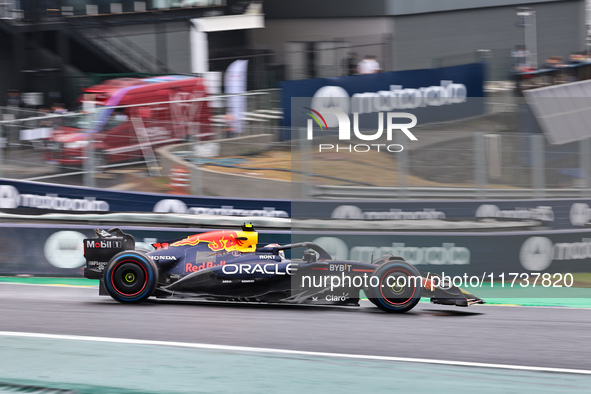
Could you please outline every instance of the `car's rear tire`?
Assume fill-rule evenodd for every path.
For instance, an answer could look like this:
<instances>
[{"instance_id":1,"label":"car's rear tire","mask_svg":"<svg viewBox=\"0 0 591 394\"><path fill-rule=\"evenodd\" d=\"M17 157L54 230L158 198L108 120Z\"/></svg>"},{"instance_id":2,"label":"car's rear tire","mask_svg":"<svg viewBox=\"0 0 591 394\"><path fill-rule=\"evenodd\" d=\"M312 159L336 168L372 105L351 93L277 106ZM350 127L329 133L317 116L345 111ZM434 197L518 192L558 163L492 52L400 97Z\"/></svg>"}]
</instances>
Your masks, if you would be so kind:
<instances>
[{"instance_id":1,"label":"car's rear tire","mask_svg":"<svg viewBox=\"0 0 591 394\"><path fill-rule=\"evenodd\" d=\"M378 283L377 287L371 286L365 290L368 299L375 305L387 312L402 313L413 309L420 300L422 286L421 288L420 272L413 266L405 261L396 259L385 263L378 267L371 276L379 279L370 281L370 283Z\"/></svg>"},{"instance_id":2,"label":"car's rear tire","mask_svg":"<svg viewBox=\"0 0 591 394\"><path fill-rule=\"evenodd\" d=\"M124 303L138 303L143 301L150 297L155 291L158 281L158 268L151 258L144 253L133 251L123 251L114 256L108 264L103 277L105 286L110 296L117 301Z\"/></svg>"}]
</instances>

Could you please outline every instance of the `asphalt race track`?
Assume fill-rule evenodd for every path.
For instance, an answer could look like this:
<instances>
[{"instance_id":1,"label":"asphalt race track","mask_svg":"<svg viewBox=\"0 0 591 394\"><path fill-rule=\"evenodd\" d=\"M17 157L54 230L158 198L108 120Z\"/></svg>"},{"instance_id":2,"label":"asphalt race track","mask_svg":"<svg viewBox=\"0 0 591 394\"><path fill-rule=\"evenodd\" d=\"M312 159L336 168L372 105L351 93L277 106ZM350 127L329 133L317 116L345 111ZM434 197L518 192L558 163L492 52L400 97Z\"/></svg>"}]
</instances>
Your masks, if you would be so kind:
<instances>
[{"instance_id":1,"label":"asphalt race track","mask_svg":"<svg viewBox=\"0 0 591 394\"><path fill-rule=\"evenodd\" d=\"M44 333L184 342L368 355L388 356L586 370L591 370L589 331L591 324L591 309L495 306L449 307L421 304L409 313L397 315L384 313L365 301L361 308L305 307L201 303L188 301L156 300L142 305L122 305L106 297L99 297L97 288L82 288L23 285L0 283L0 331Z\"/></svg>"}]
</instances>

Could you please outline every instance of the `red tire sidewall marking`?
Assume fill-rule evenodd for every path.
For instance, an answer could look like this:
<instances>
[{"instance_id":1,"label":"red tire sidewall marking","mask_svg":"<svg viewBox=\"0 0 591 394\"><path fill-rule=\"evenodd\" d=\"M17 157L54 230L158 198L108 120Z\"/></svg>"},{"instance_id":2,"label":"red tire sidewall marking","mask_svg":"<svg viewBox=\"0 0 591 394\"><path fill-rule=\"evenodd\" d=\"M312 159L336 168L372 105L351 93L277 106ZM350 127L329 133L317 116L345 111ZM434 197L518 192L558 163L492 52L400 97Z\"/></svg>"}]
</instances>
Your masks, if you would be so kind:
<instances>
[{"instance_id":1,"label":"red tire sidewall marking","mask_svg":"<svg viewBox=\"0 0 591 394\"><path fill-rule=\"evenodd\" d=\"M116 266L111 270L110 279L112 285L115 290L116 291L120 294L127 297L131 297L136 295L142 292L145 288L147 284L148 280L148 275L146 270L144 266L136 261L130 260L123 260L119 262L118 262ZM113 276L118 266L125 262L131 262L139 265L143 270L145 275L145 279L143 287L137 292L133 294L126 294L121 292L115 285L113 280Z\"/></svg>"},{"instance_id":2,"label":"red tire sidewall marking","mask_svg":"<svg viewBox=\"0 0 591 394\"><path fill-rule=\"evenodd\" d=\"M404 302L398 303L391 302L383 293L382 288L383 290L383 282L387 275L394 271L401 271L408 275L408 277L411 277L410 273L409 273L403 269L397 268L396 268L387 272L387 273L383 275L381 280L380 281L380 293L385 301L393 305L402 305L406 303L411 300L414 296L416 292L416 285L413 289L413 292L411 296L406 300Z\"/></svg>"}]
</instances>

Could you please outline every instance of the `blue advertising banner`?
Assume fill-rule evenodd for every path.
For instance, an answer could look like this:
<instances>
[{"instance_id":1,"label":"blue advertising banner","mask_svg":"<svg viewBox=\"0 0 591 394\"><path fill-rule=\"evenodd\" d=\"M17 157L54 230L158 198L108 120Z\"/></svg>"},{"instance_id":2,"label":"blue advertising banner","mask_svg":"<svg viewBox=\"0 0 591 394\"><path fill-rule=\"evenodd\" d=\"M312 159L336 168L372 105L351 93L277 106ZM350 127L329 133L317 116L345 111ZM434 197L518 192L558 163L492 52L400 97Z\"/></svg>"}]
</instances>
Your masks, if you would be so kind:
<instances>
[{"instance_id":1,"label":"blue advertising banner","mask_svg":"<svg viewBox=\"0 0 591 394\"><path fill-rule=\"evenodd\" d=\"M102 226L74 225L39 225L3 224L0 228L0 247L4 251L0 256L0 275L16 275L21 274L47 276L78 277L83 276L83 267L86 262L84 256L83 239L95 237L93 229ZM163 228L131 227L121 226L120 228L133 235L136 241L136 247L151 250L153 243L182 238L195 233L209 231L205 229L193 230L185 229ZM259 231L259 242L263 244L280 242L284 244L289 243L290 237L286 231Z\"/></svg>"},{"instance_id":2,"label":"blue advertising banner","mask_svg":"<svg viewBox=\"0 0 591 394\"><path fill-rule=\"evenodd\" d=\"M317 243L335 258L369 262L388 254L401 257L418 268L422 272L453 275L476 275L518 272L538 272L561 273L589 272L591 261L591 230L560 230L554 231L497 232L483 233L443 233L439 232L419 233L390 233L344 232L321 233L317 232L300 232L292 236L293 243L307 241Z\"/></svg>"},{"instance_id":3,"label":"blue advertising banner","mask_svg":"<svg viewBox=\"0 0 591 394\"><path fill-rule=\"evenodd\" d=\"M163 212L233 216L290 217L304 219L402 220L443 219L453 220L481 218L524 219L540 220L549 229L581 229L591 222L591 199L539 199L517 200L479 200L371 201L307 201L236 199L112 191L99 189L0 179L0 210L25 209L53 211L104 212Z\"/></svg>"},{"instance_id":4,"label":"blue advertising banner","mask_svg":"<svg viewBox=\"0 0 591 394\"><path fill-rule=\"evenodd\" d=\"M455 200L393 201L386 202L378 201L339 201L293 202L292 207L292 217L297 218L370 220L417 220L432 219L449 220L464 219L469 220L477 218L522 219L540 220L548 229L573 229L585 227L591 220L591 199L530 199L526 200Z\"/></svg>"},{"instance_id":5,"label":"blue advertising banner","mask_svg":"<svg viewBox=\"0 0 591 394\"><path fill-rule=\"evenodd\" d=\"M284 113L284 126L289 127L297 122L291 117L299 114L292 114L292 98L313 98L311 105L314 109L322 112L324 106L330 105L332 109L338 109L348 114L354 113L367 114L400 110L410 111L420 120L418 124L453 120L484 114L484 100L470 100L468 99L484 97L484 63L475 63L466 65L428 69L378 73L374 74L282 82L282 105Z\"/></svg>"},{"instance_id":6,"label":"blue advertising banner","mask_svg":"<svg viewBox=\"0 0 591 394\"><path fill-rule=\"evenodd\" d=\"M0 179L0 209L40 209L54 211L111 212L165 212L235 216L289 217L291 212L291 202L282 200L257 200L251 199L184 196L163 194L125 192L70 186L64 186L44 183L19 181L8 179Z\"/></svg>"},{"instance_id":7,"label":"blue advertising banner","mask_svg":"<svg viewBox=\"0 0 591 394\"><path fill-rule=\"evenodd\" d=\"M309 231L293 233L281 230L259 231L259 245L274 243L283 244L306 241L319 244L334 258L369 262L387 254L402 257L423 272L452 275L481 275L537 272L560 273L589 272L591 261L591 230L568 230L478 233L410 233L333 231L329 232ZM0 246L4 252L0 255L0 275L28 274L32 275L81 276L85 261L83 255L83 239L92 237L92 225L38 225L4 224L0 229ZM203 232L207 229L194 230L167 228L128 227L120 227L135 237L136 247L149 248L151 244L184 237L196 232ZM300 254L291 257L301 258Z\"/></svg>"}]
</instances>

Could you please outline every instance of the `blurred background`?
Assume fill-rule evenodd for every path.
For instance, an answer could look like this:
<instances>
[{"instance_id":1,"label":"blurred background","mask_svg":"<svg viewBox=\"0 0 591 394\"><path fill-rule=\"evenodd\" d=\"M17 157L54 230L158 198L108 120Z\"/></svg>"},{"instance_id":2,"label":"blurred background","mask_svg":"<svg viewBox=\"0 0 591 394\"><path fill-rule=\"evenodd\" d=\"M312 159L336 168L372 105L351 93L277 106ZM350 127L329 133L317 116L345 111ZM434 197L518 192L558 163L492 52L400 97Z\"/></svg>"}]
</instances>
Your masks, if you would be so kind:
<instances>
[{"instance_id":1,"label":"blurred background","mask_svg":"<svg viewBox=\"0 0 591 394\"><path fill-rule=\"evenodd\" d=\"M243 220L253 216L286 219L345 219L347 230L372 229L395 231L376 238L360 234L354 239L320 236L334 227L302 225L319 232L300 237L319 239L341 258L371 257L355 248L371 248L377 259L391 248L414 263L429 269L440 260L412 254L424 246L462 243L468 254L448 269L478 273L502 261L507 269L587 272L591 253L560 254L561 245L584 246L591 213L591 54L589 48L589 2L582 0L504 1L490 0L471 5L458 1L447 2L382 0L367 4L353 0L297 1L196 0L192 1L1 1L0 8L0 206L7 235L2 240L16 252L0 263L0 274L60 275L48 255L82 247L77 238L66 244L38 241L39 245L51 245L51 253L16 248L14 222L31 223L30 215L49 213L139 213L211 214ZM336 124L315 131L315 140L307 139L305 106L321 111L338 108L346 113L361 112L362 131L375 130L378 112L405 111L416 115L419 123L412 129L419 140L409 142L402 134L388 141L385 134L377 143L402 143L403 151L319 151L318 144L336 139ZM487 228L488 247L469 238L484 219L496 219ZM459 219L469 222L457 240L438 234ZM400 245L399 227L408 231L432 229L435 239L421 234ZM527 232L511 235L513 249L495 247L512 228ZM84 261L79 258L62 274L79 276ZM552 246L541 251L528 245L534 235ZM300 222L280 222L283 230L297 230ZM133 225L116 219L112 225Z\"/></svg>"},{"instance_id":2,"label":"blurred background","mask_svg":"<svg viewBox=\"0 0 591 394\"><path fill-rule=\"evenodd\" d=\"M349 231L363 228L447 231L452 221L469 221L460 240L470 256L450 268L478 273L503 261L506 269L573 270L587 273L591 252L553 265L559 253L529 250L526 241L538 233L513 234L514 250L494 246L507 234L488 226L489 248L468 238L483 219L514 220L513 230L546 231L549 244L583 244L591 214L591 111L591 54L589 50L589 3L582 0L524 2L488 0L477 5L386 0L366 4L358 1L246 1L242 0L158 1L2 1L0 8L0 206L6 222L31 222L27 216L55 212L212 214L240 219L253 216L301 219L346 219ZM361 113L363 131L375 130L378 112L405 111L417 115L416 141L409 142L402 134L389 141L384 136L376 142L403 144L402 152L319 151L318 144L336 139L336 125L315 132L315 140L306 139L305 106L322 111L328 108ZM360 257L356 248L386 246L373 252L378 257L403 234L393 233L377 238L359 235L355 240L304 233L301 237L319 239L342 258ZM25 254L4 258L0 272L10 274L59 275L46 252L35 252L35 259ZM449 237L437 235L432 241L426 235L412 237L412 242L441 247ZM412 255L412 249L394 249L415 263L430 268L430 260ZM50 243L57 253L80 247L76 238L70 244ZM79 276L83 262L79 257L64 274ZM573 228L579 231L559 240L551 238ZM11 232L3 241L12 248L18 243ZM298 222L281 222L284 229L297 230ZM542 263L528 266L527 256Z\"/></svg>"},{"instance_id":3,"label":"blurred background","mask_svg":"<svg viewBox=\"0 0 591 394\"><path fill-rule=\"evenodd\" d=\"M186 192L199 195L273 198L255 182L245 188L219 187L205 181L210 171L221 173L222 178L240 182L239 174L280 181L290 180L295 172L310 172L309 187L296 198L374 198L379 191L354 186L396 187L384 197L556 197L585 196L589 183L587 132L572 129L581 126L565 119L560 124L560 136L543 137L557 127L542 121L530 102L542 95L586 100L584 81L590 76L587 27L587 3L583 0L498 3L492 0L473 7L455 1L444 7L425 1L413 6L397 1L374 1L369 7L356 1L309 3L239 1L23 1L4 0L0 5L0 50L1 176L11 179L34 180L141 191L170 192L170 158L191 175ZM361 184L355 175L324 177L321 171L363 174L363 168L327 168L323 159L303 171L298 155L290 156L293 136L290 98L338 95L321 87L339 86L350 96L388 91L405 98L410 89L439 87L448 80L466 90L461 93L468 102L424 109L419 117L420 142L399 155L382 155L389 165ZM160 88L160 110L139 110L154 108L149 98L108 100L151 76L180 75L202 78L205 89L181 92L177 86L165 94ZM69 141L71 134L92 131L104 134L116 126L117 130L109 132L112 148L91 144L81 159L83 141ZM148 149L124 148L138 145L136 116L150 135L169 142L147 141ZM229 66L239 60L238 85L229 84ZM278 181L274 198L291 198L291 190ZM194 144L157 150L178 137ZM120 107L117 113L101 114L94 104ZM204 100L208 113L195 116L196 100ZM548 87L527 102L523 92ZM145 161L156 161L149 172L150 182L145 182ZM78 113L92 107L97 119ZM562 89L559 85L577 83L576 88ZM350 186L345 192L331 186ZM179 133L183 134L169 139L166 133ZM243 147L237 152L225 150L230 147ZM132 184L136 176L142 178L141 184Z\"/></svg>"},{"instance_id":4,"label":"blurred background","mask_svg":"<svg viewBox=\"0 0 591 394\"><path fill-rule=\"evenodd\" d=\"M80 278L84 264L82 239L92 236L92 228L121 226L144 246L225 224L231 226L255 220L265 243L315 241L337 258L371 261L385 254L400 255L423 271L476 275L518 272L573 273L575 288L591 288L591 49L591 0L446 0L297 0L0 0L0 276L0 281L27 280L31 277ZM332 109L363 114L363 132L375 132L378 112L409 112L417 116L416 142L397 134L392 142L381 136L375 143L404 145L402 152L352 150L345 146L368 143L360 140L338 141L336 124L313 125L314 140L307 139L308 106L318 111ZM504 293L476 294L491 301L505 297L537 299L537 305L571 305L572 293ZM319 150L318 143L343 144L342 150ZM591 368L588 363L568 366Z\"/></svg>"}]
</instances>

